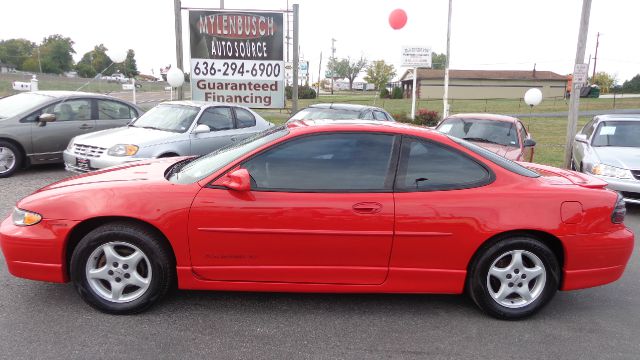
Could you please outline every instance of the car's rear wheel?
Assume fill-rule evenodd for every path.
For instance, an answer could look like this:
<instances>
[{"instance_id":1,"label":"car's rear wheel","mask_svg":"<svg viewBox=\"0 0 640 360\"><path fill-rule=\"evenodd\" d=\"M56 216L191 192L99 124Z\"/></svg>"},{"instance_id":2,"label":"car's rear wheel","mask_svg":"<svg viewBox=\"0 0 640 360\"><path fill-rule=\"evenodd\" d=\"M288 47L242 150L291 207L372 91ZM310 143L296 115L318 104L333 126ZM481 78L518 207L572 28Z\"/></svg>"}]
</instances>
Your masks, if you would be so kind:
<instances>
[{"instance_id":1,"label":"car's rear wheel","mask_svg":"<svg viewBox=\"0 0 640 360\"><path fill-rule=\"evenodd\" d=\"M92 231L83 238L74 250L71 260L71 277L80 296L90 305L104 312L115 314L129 314L144 311L165 295L175 280L171 257L152 232L139 225L130 223L112 223L100 227Z\"/></svg>"},{"instance_id":2,"label":"car's rear wheel","mask_svg":"<svg viewBox=\"0 0 640 360\"><path fill-rule=\"evenodd\" d=\"M560 268L555 255L545 244L535 239L527 237L514 237L499 241L485 249L475 260L470 268L468 282L468 292L475 303L484 311L490 315L500 319L514 320L531 316L545 306L555 294L558 288Z\"/></svg>"},{"instance_id":3,"label":"car's rear wheel","mask_svg":"<svg viewBox=\"0 0 640 360\"><path fill-rule=\"evenodd\" d=\"M19 149L13 144L9 142L0 140L0 178L4 178L12 176L15 172L21 165L21 154Z\"/></svg>"}]
</instances>

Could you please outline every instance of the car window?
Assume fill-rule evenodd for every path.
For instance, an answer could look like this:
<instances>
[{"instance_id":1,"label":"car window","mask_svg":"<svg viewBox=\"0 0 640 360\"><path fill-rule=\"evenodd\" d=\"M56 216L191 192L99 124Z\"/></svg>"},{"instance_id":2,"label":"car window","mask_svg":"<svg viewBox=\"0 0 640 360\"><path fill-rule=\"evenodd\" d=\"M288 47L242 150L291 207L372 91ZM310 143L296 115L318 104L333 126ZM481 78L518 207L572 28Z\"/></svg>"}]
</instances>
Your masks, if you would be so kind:
<instances>
[{"instance_id":1,"label":"car window","mask_svg":"<svg viewBox=\"0 0 640 360\"><path fill-rule=\"evenodd\" d=\"M388 120L384 113L379 111L375 111L373 112L375 120L377 120L388 121Z\"/></svg>"},{"instance_id":2,"label":"car window","mask_svg":"<svg viewBox=\"0 0 640 360\"><path fill-rule=\"evenodd\" d=\"M198 124L203 124L208 126L213 131L233 129L234 127L232 112L230 107L212 107L205 110L198 121Z\"/></svg>"},{"instance_id":3,"label":"car window","mask_svg":"<svg viewBox=\"0 0 640 360\"><path fill-rule=\"evenodd\" d=\"M68 100L57 103L48 107L43 110L43 113L48 113L56 115L56 121L91 120L91 104L89 99L75 99L73 100Z\"/></svg>"},{"instance_id":4,"label":"car window","mask_svg":"<svg viewBox=\"0 0 640 360\"><path fill-rule=\"evenodd\" d=\"M332 133L298 138L268 150L248 161L243 166L252 175L252 189L257 190L354 192L390 191L393 173L390 169L395 136L386 134L344 133Z\"/></svg>"},{"instance_id":5,"label":"car window","mask_svg":"<svg viewBox=\"0 0 640 360\"><path fill-rule=\"evenodd\" d=\"M592 142L592 146L634 147L640 147L640 121L602 121L598 126Z\"/></svg>"},{"instance_id":6,"label":"car window","mask_svg":"<svg viewBox=\"0 0 640 360\"><path fill-rule=\"evenodd\" d=\"M362 117L362 119L367 120L373 120L374 118L372 111L366 111Z\"/></svg>"},{"instance_id":7,"label":"car window","mask_svg":"<svg viewBox=\"0 0 640 360\"><path fill-rule=\"evenodd\" d=\"M183 133L189 129L200 110L200 108L192 106L173 104L162 104L157 106L140 116L132 125L134 127L146 128L172 132Z\"/></svg>"},{"instance_id":8,"label":"car window","mask_svg":"<svg viewBox=\"0 0 640 360\"><path fill-rule=\"evenodd\" d=\"M515 147L519 147L519 143L515 126L513 122L501 121L484 119L464 118L448 118L438 125L437 130L449 135L471 141L497 144L505 146Z\"/></svg>"},{"instance_id":9,"label":"car window","mask_svg":"<svg viewBox=\"0 0 640 360\"><path fill-rule=\"evenodd\" d=\"M594 131L595 127L596 120L594 119L593 119L585 125L582 130L581 133L587 136L587 138L590 138Z\"/></svg>"},{"instance_id":10,"label":"car window","mask_svg":"<svg viewBox=\"0 0 640 360\"><path fill-rule=\"evenodd\" d=\"M326 120L342 120L359 119L360 113L359 111L342 109L320 108L307 108L301 110L291 117L290 121L297 120L315 120L319 119Z\"/></svg>"},{"instance_id":11,"label":"car window","mask_svg":"<svg viewBox=\"0 0 640 360\"><path fill-rule=\"evenodd\" d=\"M518 122L520 135L521 139L523 142L527 139L528 135L528 134L524 125L520 122Z\"/></svg>"},{"instance_id":12,"label":"car window","mask_svg":"<svg viewBox=\"0 0 640 360\"><path fill-rule=\"evenodd\" d=\"M400 160L396 185L396 190L413 191L429 191L459 189L481 186L491 182L492 174L485 167L466 155L454 149L428 141L405 137L402 143Z\"/></svg>"},{"instance_id":13,"label":"car window","mask_svg":"<svg viewBox=\"0 0 640 360\"><path fill-rule=\"evenodd\" d=\"M124 104L114 101L104 100L97 100L98 114L98 120L123 119L131 119L136 116L134 111L128 106Z\"/></svg>"},{"instance_id":14,"label":"car window","mask_svg":"<svg viewBox=\"0 0 640 360\"><path fill-rule=\"evenodd\" d=\"M253 114L250 112L244 109L240 108L235 108L236 117L237 121L237 127L239 128L243 128L252 127L256 125L256 120Z\"/></svg>"}]
</instances>

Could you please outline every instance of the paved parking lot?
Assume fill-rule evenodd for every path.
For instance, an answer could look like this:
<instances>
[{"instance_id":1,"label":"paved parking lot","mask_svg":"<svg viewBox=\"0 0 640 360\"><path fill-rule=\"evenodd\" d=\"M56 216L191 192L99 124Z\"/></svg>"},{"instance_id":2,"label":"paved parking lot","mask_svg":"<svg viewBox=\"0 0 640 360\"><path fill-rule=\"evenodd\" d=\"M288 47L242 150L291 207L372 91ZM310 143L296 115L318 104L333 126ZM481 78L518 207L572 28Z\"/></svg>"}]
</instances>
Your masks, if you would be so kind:
<instances>
[{"instance_id":1,"label":"paved parking lot","mask_svg":"<svg viewBox=\"0 0 640 360\"><path fill-rule=\"evenodd\" d=\"M531 319L518 322L497 321L482 314L463 296L386 295L272 294L203 292L178 292L144 314L133 316L112 316L101 314L85 305L76 294L71 285L48 284L14 278L8 274L4 258L0 255L0 359L43 358L51 359L86 358L168 358L318 359L344 358L449 359L639 359L640 351L640 269L638 244L624 277L616 283L597 288L558 294L548 307ZM67 176L60 166L46 166L20 172L14 177L0 180L0 212L4 218L17 200L46 184ZM629 207L627 225L640 234L640 207Z\"/></svg>"}]
</instances>

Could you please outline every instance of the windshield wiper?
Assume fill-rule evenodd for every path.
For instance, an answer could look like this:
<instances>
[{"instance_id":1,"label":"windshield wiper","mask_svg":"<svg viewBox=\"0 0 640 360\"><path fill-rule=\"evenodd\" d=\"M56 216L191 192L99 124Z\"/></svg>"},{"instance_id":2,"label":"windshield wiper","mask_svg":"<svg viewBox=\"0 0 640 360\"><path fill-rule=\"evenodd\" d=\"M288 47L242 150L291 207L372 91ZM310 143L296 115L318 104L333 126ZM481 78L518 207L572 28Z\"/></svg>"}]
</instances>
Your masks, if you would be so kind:
<instances>
[{"instance_id":1,"label":"windshield wiper","mask_svg":"<svg viewBox=\"0 0 640 360\"><path fill-rule=\"evenodd\" d=\"M474 137L463 137L464 140L471 141L483 142L495 144L502 145L501 143L495 142L484 138Z\"/></svg>"}]
</instances>

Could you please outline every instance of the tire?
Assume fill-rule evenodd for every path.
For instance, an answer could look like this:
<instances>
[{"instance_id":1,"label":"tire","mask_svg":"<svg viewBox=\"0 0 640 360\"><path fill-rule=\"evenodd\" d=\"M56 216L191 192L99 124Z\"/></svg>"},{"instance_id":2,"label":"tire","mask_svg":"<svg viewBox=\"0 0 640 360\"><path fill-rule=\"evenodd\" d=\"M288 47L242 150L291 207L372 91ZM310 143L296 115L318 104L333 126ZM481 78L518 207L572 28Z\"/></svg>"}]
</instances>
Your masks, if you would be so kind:
<instances>
[{"instance_id":1,"label":"tire","mask_svg":"<svg viewBox=\"0 0 640 360\"><path fill-rule=\"evenodd\" d=\"M150 307L163 297L175 284L175 266L169 251L158 240L156 235L144 227L134 223L118 222L101 226L88 233L79 243L73 252L70 265L70 275L76 289L83 300L93 307L103 312L113 314L130 314L142 312Z\"/></svg>"},{"instance_id":2,"label":"tire","mask_svg":"<svg viewBox=\"0 0 640 360\"><path fill-rule=\"evenodd\" d=\"M543 243L533 238L521 236L502 239L481 252L471 265L467 283L467 291L475 303L486 313L498 319L513 320L525 318L534 314L544 307L554 296L559 286L560 267L554 253Z\"/></svg>"},{"instance_id":3,"label":"tire","mask_svg":"<svg viewBox=\"0 0 640 360\"><path fill-rule=\"evenodd\" d=\"M12 176L16 170L20 168L22 164L22 154L20 150L12 143L0 139L0 178L4 178Z\"/></svg>"},{"instance_id":4,"label":"tire","mask_svg":"<svg viewBox=\"0 0 640 360\"><path fill-rule=\"evenodd\" d=\"M574 171L577 171L573 157L571 157L570 164L570 169Z\"/></svg>"}]
</instances>

